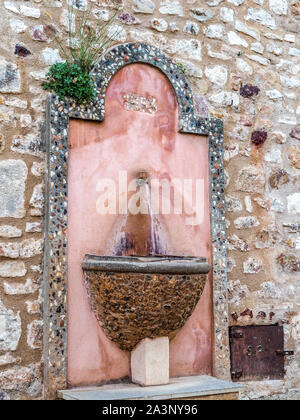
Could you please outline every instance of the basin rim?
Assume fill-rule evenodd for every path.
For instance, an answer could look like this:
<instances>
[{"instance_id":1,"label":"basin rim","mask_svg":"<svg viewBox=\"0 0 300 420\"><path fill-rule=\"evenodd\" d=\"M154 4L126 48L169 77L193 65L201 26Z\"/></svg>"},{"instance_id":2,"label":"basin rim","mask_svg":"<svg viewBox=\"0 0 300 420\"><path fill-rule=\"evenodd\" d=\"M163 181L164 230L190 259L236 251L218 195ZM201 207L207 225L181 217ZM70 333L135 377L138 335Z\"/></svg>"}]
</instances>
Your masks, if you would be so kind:
<instances>
[{"instance_id":1,"label":"basin rim","mask_svg":"<svg viewBox=\"0 0 300 420\"><path fill-rule=\"evenodd\" d=\"M180 274L184 275L197 274L207 274L210 270L210 266L205 258L201 257L169 256L130 256L126 257L120 256L101 256L86 254L82 265L83 271L98 271L105 272L128 273L132 272L135 273L162 274Z\"/></svg>"}]
</instances>

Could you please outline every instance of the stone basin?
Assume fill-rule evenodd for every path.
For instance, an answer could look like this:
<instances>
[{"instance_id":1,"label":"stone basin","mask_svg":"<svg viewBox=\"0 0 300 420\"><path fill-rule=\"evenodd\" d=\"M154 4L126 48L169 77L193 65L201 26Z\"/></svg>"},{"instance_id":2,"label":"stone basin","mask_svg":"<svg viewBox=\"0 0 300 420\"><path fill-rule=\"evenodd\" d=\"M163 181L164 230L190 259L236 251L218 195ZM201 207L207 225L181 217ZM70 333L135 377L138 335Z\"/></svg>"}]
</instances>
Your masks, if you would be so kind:
<instances>
[{"instance_id":1,"label":"stone basin","mask_svg":"<svg viewBox=\"0 0 300 420\"><path fill-rule=\"evenodd\" d=\"M205 258L164 256L134 257L106 257L91 255L86 255L82 265L87 290L91 307L100 325L108 337L123 350L132 351L139 342L145 338L154 338L168 336L171 340L184 325L193 312L202 294L210 267Z\"/></svg>"}]
</instances>

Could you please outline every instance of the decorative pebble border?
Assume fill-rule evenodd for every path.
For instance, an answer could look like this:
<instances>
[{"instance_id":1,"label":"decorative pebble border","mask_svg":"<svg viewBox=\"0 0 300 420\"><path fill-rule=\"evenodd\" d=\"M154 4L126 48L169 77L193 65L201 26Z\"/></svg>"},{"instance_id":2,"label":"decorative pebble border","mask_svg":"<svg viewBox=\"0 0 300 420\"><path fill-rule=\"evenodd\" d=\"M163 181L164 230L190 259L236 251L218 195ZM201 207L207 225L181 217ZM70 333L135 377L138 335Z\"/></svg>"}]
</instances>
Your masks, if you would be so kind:
<instances>
[{"instance_id":1,"label":"decorative pebble border","mask_svg":"<svg viewBox=\"0 0 300 420\"><path fill-rule=\"evenodd\" d=\"M209 142L211 219L212 233L214 323L214 375L221 379L230 379L230 362L228 328L228 311L226 257L226 237L223 150L223 122L218 119L205 119L195 116L192 90L186 78L178 66L166 55L156 48L142 43L131 43L114 47L101 58L91 74L97 90L97 97L92 104L78 106L70 100L61 101L53 94L48 105L45 138L47 146L48 166L47 208L45 261L45 287L44 312L45 316L44 347L45 379L45 398L55 398L57 391L67 388L67 267L68 183L68 128L69 118L88 120L103 121L105 116L105 93L111 79L122 67L134 63L144 63L160 69L167 77L174 89L180 109L179 124L179 132L190 133L209 136Z\"/></svg>"}]
</instances>

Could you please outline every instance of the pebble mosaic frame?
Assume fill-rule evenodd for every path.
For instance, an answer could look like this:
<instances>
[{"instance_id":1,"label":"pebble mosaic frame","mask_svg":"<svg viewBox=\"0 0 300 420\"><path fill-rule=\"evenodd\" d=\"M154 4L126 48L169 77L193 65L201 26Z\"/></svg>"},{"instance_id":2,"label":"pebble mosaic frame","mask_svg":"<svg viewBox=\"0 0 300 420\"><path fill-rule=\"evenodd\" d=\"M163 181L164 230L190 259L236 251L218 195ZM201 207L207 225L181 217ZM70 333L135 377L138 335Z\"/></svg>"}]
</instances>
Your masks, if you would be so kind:
<instances>
[{"instance_id":1,"label":"pebble mosaic frame","mask_svg":"<svg viewBox=\"0 0 300 420\"><path fill-rule=\"evenodd\" d=\"M178 66L166 55L156 48L142 43L132 43L114 47L101 58L91 74L97 90L96 98L92 104L78 106L70 100L60 101L54 94L50 98L47 109L45 140L47 147L48 168L46 216L46 239L44 264L45 268L44 313L45 320L44 343L45 385L45 398L51 399L56 398L58 390L67 389L67 256L68 250L67 237L68 215L68 129L69 117L86 120L103 121L105 114L105 93L111 79L122 67L133 63L143 63L151 65L162 71L170 82L175 92L180 109L179 124L179 132L209 136L210 187L213 266L214 352L213 356L214 368L214 376L221 379L230 379L230 362L228 328L229 323L228 316L226 257L226 236L223 149L223 124L221 120L213 118L205 119L195 116L192 90L186 78Z\"/></svg>"}]
</instances>

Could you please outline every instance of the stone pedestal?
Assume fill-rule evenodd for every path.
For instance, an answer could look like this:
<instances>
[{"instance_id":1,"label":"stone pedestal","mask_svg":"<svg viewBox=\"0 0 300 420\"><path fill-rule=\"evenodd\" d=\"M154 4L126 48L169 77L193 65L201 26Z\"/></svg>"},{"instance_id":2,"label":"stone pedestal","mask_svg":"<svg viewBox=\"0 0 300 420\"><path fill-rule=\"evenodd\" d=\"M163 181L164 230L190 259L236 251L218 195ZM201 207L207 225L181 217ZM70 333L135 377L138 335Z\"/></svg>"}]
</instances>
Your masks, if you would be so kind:
<instances>
[{"instance_id":1,"label":"stone pedestal","mask_svg":"<svg viewBox=\"0 0 300 420\"><path fill-rule=\"evenodd\" d=\"M162 385L169 383L169 341L168 337L161 337L154 339L147 338L141 341L131 353L131 372L132 382L143 386Z\"/></svg>"}]
</instances>

